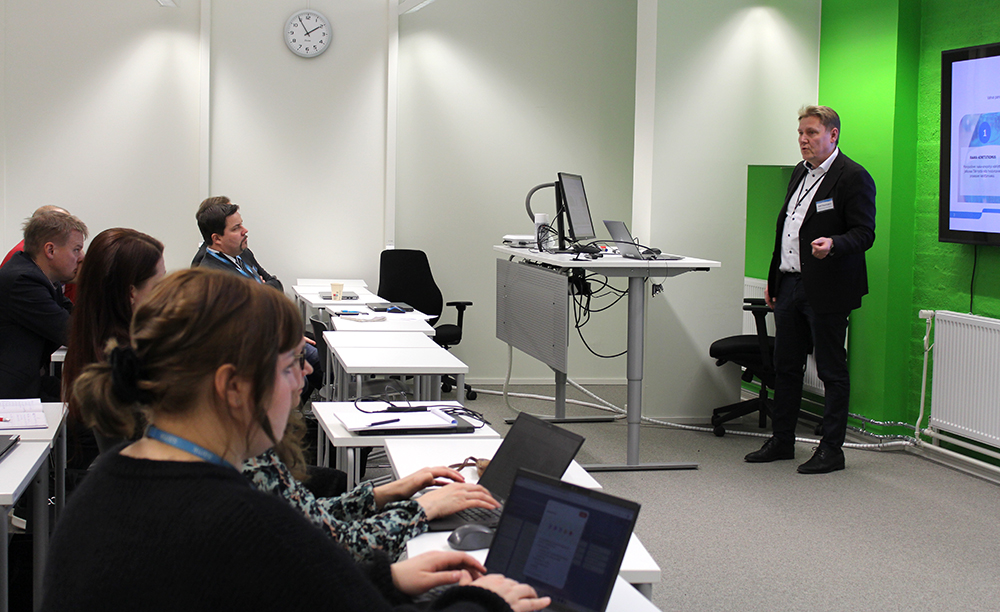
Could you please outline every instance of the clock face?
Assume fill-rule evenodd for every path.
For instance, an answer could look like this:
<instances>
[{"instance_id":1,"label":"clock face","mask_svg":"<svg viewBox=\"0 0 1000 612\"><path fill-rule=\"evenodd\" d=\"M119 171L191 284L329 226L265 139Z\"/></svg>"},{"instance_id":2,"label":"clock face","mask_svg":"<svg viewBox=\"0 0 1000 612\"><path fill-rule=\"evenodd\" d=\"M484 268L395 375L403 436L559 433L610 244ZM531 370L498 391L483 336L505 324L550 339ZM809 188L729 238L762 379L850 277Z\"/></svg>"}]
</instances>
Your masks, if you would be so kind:
<instances>
[{"instance_id":1,"label":"clock face","mask_svg":"<svg viewBox=\"0 0 1000 612\"><path fill-rule=\"evenodd\" d=\"M328 20L319 12L312 10L301 10L292 15L286 22L284 36L286 44L292 52L302 57L314 57L323 53L329 46L332 40L333 32Z\"/></svg>"}]
</instances>

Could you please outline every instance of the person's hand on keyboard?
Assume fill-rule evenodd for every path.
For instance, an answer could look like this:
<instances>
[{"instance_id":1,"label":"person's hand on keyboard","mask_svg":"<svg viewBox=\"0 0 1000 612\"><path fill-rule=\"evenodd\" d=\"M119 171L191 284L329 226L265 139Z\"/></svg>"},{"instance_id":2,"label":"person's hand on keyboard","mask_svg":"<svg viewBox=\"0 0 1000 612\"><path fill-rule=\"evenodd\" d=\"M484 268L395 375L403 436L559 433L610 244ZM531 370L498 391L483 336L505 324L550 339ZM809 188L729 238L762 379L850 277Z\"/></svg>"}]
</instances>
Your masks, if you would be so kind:
<instances>
[{"instance_id":1,"label":"person's hand on keyboard","mask_svg":"<svg viewBox=\"0 0 1000 612\"><path fill-rule=\"evenodd\" d=\"M417 500L430 520L450 515L457 512L471 508L495 509L501 506L485 488L477 484L465 483L452 483L442 487L428 492L420 496Z\"/></svg>"},{"instance_id":2,"label":"person's hand on keyboard","mask_svg":"<svg viewBox=\"0 0 1000 612\"><path fill-rule=\"evenodd\" d=\"M428 487L437 486L443 486L455 482L460 483L464 482L464 478L456 469L440 466L423 468L403 478L375 488L373 492L375 497L376 505L380 510L387 503L409 499L416 493Z\"/></svg>"}]
</instances>

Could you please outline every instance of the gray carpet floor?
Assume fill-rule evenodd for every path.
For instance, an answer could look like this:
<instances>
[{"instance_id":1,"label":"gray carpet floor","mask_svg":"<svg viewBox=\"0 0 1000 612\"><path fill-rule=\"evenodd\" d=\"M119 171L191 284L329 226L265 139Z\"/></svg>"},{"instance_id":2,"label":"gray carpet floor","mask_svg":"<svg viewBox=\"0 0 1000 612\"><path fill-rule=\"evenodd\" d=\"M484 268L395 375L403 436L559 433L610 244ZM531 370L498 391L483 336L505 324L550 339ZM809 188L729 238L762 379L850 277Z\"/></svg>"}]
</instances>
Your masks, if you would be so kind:
<instances>
[{"instance_id":1,"label":"gray carpet floor","mask_svg":"<svg viewBox=\"0 0 1000 612\"><path fill-rule=\"evenodd\" d=\"M812 456L809 444L797 444L795 460L763 464L745 464L743 455L760 447L764 439L728 434L724 437L652 425L642 425L641 462L699 462L698 470L594 473L607 492L638 501L643 505L635 532L662 569L662 582L653 586L653 602L663 611L932 610L1000 610L1000 487L903 451L846 450L847 469L830 475L798 475L796 466ZM623 420L612 423L564 425L587 438L577 458L580 463L624 463L626 458L626 427ZM516 415L500 397L482 393L469 406L482 412L499 432L507 431L502 419ZM513 408L543 415L553 414L553 403L511 397ZM624 405L624 386L596 386L589 389L618 406ZM511 387L511 391L552 395L551 387ZM568 415L599 415L595 409L568 407ZM758 431L753 420L731 428ZM569 397L585 397L571 388ZM803 426L800 435L809 435L809 427Z\"/></svg>"}]
</instances>

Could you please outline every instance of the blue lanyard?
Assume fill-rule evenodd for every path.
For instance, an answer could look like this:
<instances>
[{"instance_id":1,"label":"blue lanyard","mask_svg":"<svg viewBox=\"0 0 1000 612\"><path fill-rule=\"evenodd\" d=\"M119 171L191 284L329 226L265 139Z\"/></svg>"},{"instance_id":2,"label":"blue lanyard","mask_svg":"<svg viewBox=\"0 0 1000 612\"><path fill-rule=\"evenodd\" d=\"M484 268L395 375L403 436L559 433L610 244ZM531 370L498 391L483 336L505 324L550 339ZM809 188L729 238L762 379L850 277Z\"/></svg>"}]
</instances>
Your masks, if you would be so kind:
<instances>
[{"instance_id":1,"label":"blue lanyard","mask_svg":"<svg viewBox=\"0 0 1000 612\"><path fill-rule=\"evenodd\" d=\"M190 441L180 437L163 431L152 425L146 430L146 436L153 439L194 455L207 462L234 469L236 469L233 465L218 455Z\"/></svg>"},{"instance_id":2,"label":"blue lanyard","mask_svg":"<svg viewBox=\"0 0 1000 612\"><path fill-rule=\"evenodd\" d=\"M263 281L255 274L251 274L240 265L217 253L209 250L207 252L223 262L234 266L239 273L254 280L259 283Z\"/></svg>"}]
</instances>

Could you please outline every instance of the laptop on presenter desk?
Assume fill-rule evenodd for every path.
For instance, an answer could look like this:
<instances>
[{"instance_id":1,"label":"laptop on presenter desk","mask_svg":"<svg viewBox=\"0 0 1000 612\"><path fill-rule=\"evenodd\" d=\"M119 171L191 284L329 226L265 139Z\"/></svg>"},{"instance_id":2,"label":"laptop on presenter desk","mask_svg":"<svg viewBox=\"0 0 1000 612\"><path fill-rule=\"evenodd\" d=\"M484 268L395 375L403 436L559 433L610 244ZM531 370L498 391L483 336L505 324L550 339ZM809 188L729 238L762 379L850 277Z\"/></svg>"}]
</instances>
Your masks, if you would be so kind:
<instances>
[{"instance_id":1,"label":"laptop on presenter desk","mask_svg":"<svg viewBox=\"0 0 1000 612\"><path fill-rule=\"evenodd\" d=\"M560 478L578 452L584 441L583 437L527 413L521 413L514 422L478 482L489 491L494 498L503 504L511 490L519 468L526 468L554 478ZM482 524L492 527L499 523L501 508L492 510L471 508L449 516L429 521L430 531L450 531L462 525L472 523Z\"/></svg>"},{"instance_id":2,"label":"laptop on presenter desk","mask_svg":"<svg viewBox=\"0 0 1000 612\"><path fill-rule=\"evenodd\" d=\"M581 487L523 469L518 471L484 565L489 573L497 573L534 587L539 595L553 598L549 609L561 612L605 612L640 508L638 503Z\"/></svg>"},{"instance_id":3,"label":"laptop on presenter desk","mask_svg":"<svg viewBox=\"0 0 1000 612\"><path fill-rule=\"evenodd\" d=\"M659 253L659 251L650 249L655 252L645 252L641 251L624 223L620 221L614 221L604 220L605 225L620 254L624 257L633 259L652 260L679 260L684 258L676 255Z\"/></svg>"}]
</instances>

